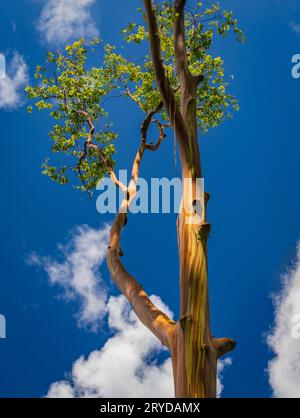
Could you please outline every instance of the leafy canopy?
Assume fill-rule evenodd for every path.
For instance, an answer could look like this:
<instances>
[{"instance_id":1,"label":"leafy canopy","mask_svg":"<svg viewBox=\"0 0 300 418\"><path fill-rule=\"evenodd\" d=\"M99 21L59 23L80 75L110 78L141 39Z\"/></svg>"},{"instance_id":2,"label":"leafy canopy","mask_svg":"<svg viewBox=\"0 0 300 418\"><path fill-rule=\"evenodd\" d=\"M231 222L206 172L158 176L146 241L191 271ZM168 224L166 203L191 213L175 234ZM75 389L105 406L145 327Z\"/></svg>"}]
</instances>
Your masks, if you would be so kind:
<instances>
[{"instance_id":1,"label":"leafy canopy","mask_svg":"<svg viewBox=\"0 0 300 418\"><path fill-rule=\"evenodd\" d=\"M63 52L48 52L46 67L38 66L35 75L38 85L26 87L28 96L38 110L48 110L54 121L50 134L53 141L52 150L55 155L59 153L64 156L65 164L51 163L49 159L43 164L43 173L60 184L68 183L73 174L75 185L84 191L90 191L114 166L113 155L115 151L114 142L118 136L112 129L108 114L105 109L105 103L109 97L122 96L129 98L145 113L156 108L161 99L157 86L150 54L146 52L142 61L130 59L110 44L104 44L99 38L89 42L81 39L71 45L67 46ZM225 80L223 60L218 56L214 56L212 52L214 42L217 36L224 37L231 31L236 35L237 40L242 41L243 35L232 12L222 10L219 4L214 4L208 7L197 0L195 7L187 9L185 22L187 51L190 71L195 75L203 75L204 79L197 90L197 124L204 133L211 127L219 125L230 113L231 109L238 110L237 100L227 91L228 84ZM156 5L157 16L163 56L167 74L180 106L180 97L175 69L173 24L176 17L173 1L167 0ZM123 40L137 49L145 50L142 46L149 38L145 16L140 8L141 23L130 23L122 32ZM102 63L96 67L89 65L89 52L95 52L95 48L102 48ZM160 117L166 119L166 114L162 109ZM29 106L27 111L32 112L34 106Z\"/></svg>"}]
</instances>

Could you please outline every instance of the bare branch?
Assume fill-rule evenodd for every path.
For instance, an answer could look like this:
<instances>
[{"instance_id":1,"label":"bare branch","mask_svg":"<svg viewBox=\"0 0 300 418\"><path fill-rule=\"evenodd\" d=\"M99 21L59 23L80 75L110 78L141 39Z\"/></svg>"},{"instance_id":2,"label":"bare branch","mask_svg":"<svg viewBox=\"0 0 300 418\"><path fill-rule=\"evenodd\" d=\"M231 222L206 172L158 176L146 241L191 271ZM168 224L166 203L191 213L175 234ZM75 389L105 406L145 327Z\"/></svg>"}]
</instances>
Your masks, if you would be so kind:
<instances>
[{"instance_id":1,"label":"bare branch","mask_svg":"<svg viewBox=\"0 0 300 418\"><path fill-rule=\"evenodd\" d=\"M219 358L231 351L235 348L237 343L233 339L227 338L219 338L217 339L213 339L213 342L218 354L218 358Z\"/></svg>"},{"instance_id":2,"label":"bare branch","mask_svg":"<svg viewBox=\"0 0 300 418\"><path fill-rule=\"evenodd\" d=\"M155 151L160 147L161 143L165 137L165 125L164 125L160 122L154 119L153 118L153 122L156 123L160 133L159 136L157 143L155 144L152 143L146 144L146 149L151 151Z\"/></svg>"},{"instance_id":3,"label":"bare branch","mask_svg":"<svg viewBox=\"0 0 300 418\"><path fill-rule=\"evenodd\" d=\"M119 188L125 193L127 193L128 189L127 188L117 177L113 169L109 169L109 172L111 180L113 181L115 185Z\"/></svg>"},{"instance_id":4,"label":"bare branch","mask_svg":"<svg viewBox=\"0 0 300 418\"><path fill-rule=\"evenodd\" d=\"M174 23L174 45L175 57L176 69L179 81L182 89L184 89L188 79L192 77L192 76L188 68L188 62L186 46L185 35L185 26L184 9L186 4L186 0L175 0L174 4L177 17Z\"/></svg>"},{"instance_id":5,"label":"bare branch","mask_svg":"<svg viewBox=\"0 0 300 418\"><path fill-rule=\"evenodd\" d=\"M136 314L143 324L150 329L157 338L167 347L169 347L169 336L175 324L161 311L156 307L142 287L125 269L120 259L120 241L121 231L126 220L127 214L125 213L119 212L111 229L107 257L108 266L112 277L118 287L128 300L132 306Z\"/></svg>"},{"instance_id":6,"label":"bare branch","mask_svg":"<svg viewBox=\"0 0 300 418\"><path fill-rule=\"evenodd\" d=\"M144 0L144 4L147 18L151 51L153 65L156 79L163 103L168 115L179 145L182 163L187 160L187 146L186 142L188 137L188 131L181 112L179 108L173 91L171 87L165 71L161 49L161 44L158 27L155 8L152 0ZM183 163L183 171L185 165Z\"/></svg>"},{"instance_id":7,"label":"bare branch","mask_svg":"<svg viewBox=\"0 0 300 418\"><path fill-rule=\"evenodd\" d=\"M161 49L161 44L157 22L156 13L152 0L144 0L144 2L146 13L149 31L149 35L152 58L155 73L157 81L166 110L170 111L171 104L175 105L175 99L165 72Z\"/></svg>"},{"instance_id":8,"label":"bare branch","mask_svg":"<svg viewBox=\"0 0 300 418\"><path fill-rule=\"evenodd\" d=\"M127 222L128 210L137 193L137 185L141 160L146 149L154 150L158 148L161 142L163 133L163 125L161 126L160 137L156 146L152 146L146 143L147 133L154 114L158 112L162 106L162 103L156 109L147 115L142 125L141 130L142 137L140 146L133 163L131 181L124 199L111 229L107 257L108 266L112 277L118 287L131 304L138 317L141 321L166 347L170 348L169 338L176 323L169 319L166 314L156 307L140 284L127 272L120 259L122 252L120 245L120 238L123 227Z\"/></svg>"},{"instance_id":9,"label":"bare branch","mask_svg":"<svg viewBox=\"0 0 300 418\"><path fill-rule=\"evenodd\" d=\"M175 0L174 3L175 10L177 14L177 17L174 23L174 46L175 58L176 70L179 83L181 86L181 92L183 97L188 93L192 92L204 79L203 75L196 76L192 75L189 69L188 62L188 57L185 34L185 12L186 0Z\"/></svg>"},{"instance_id":10,"label":"bare branch","mask_svg":"<svg viewBox=\"0 0 300 418\"><path fill-rule=\"evenodd\" d=\"M156 114L163 108L163 103L162 100L154 110L149 112L145 118L142 124L141 129L142 140L145 144L146 143L147 137L147 133L153 117Z\"/></svg>"}]
</instances>

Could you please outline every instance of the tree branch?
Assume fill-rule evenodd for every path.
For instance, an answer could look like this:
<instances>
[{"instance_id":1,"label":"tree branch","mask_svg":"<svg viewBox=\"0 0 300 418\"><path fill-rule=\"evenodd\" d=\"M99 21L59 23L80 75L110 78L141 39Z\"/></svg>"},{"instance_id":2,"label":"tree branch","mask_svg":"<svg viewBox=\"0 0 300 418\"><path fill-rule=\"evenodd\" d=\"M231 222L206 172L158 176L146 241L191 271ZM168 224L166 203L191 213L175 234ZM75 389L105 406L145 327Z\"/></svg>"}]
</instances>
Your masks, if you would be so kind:
<instances>
[{"instance_id":1,"label":"tree branch","mask_svg":"<svg viewBox=\"0 0 300 418\"><path fill-rule=\"evenodd\" d=\"M86 159L88 150L88 148L92 148L97 151L102 161L104 161L111 179L115 185L119 188L125 193L127 192L127 188L117 177L109 161L105 156L102 151L100 147L92 142L95 130L95 127L93 123L92 119L90 115L87 111L79 110L78 109L77 113L83 114L85 117L90 129L87 140L84 145L84 151L79 160L77 165L80 177L84 186L86 186L81 169L82 162ZM88 190L89 197L91 197L90 191Z\"/></svg>"},{"instance_id":2,"label":"tree branch","mask_svg":"<svg viewBox=\"0 0 300 418\"><path fill-rule=\"evenodd\" d=\"M141 127L141 143L133 163L131 180L123 201L111 229L107 254L107 260L109 269L112 277L118 287L128 300L132 306L136 314L141 321L166 347L170 348L169 339L171 332L175 326L175 322L169 319L168 316L156 307L140 284L127 272L120 259L121 250L120 247L120 239L122 230L127 221L128 210L137 193L137 185L141 160L146 149L154 150L158 149L164 135L163 128L161 125L160 137L157 144L153 147L146 143L148 130L154 114L161 108L162 104L160 104L157 109L147 115Z\"/></svg>"},{"instance_id":3,"label":"tree branch","mask_svg":"<svg viewBox=\"0 0 300 418\"><path fill-rule=\"evenodd\" d=\"M131 92L127 85L124 85L125 90L125 94L135 102L139 107L139 108L143 110L143 106L141 101L131 93Z\"/></svg>"},{"instance_id":4,"label":"tree branch","mask_svg":"<svg viewBox=\"0 0 300 418\"><path fill-rule=\"evenodd\" d=\"M109 170L109 174L111 179L115 185L119 188L125 193L128 191L127 186L124 185L117 177L113 169L111 167Z\"/></svg>"},{"instance_id":5,"label":"tree branch","mask_svg":"<svg viewBox=\"0 0 300 418\"><path fill-rule=\"evenodd\" d=\"M199 85L204 79L203 75L196 76L192 75L189 69L188 62L188 56L186 44L185 29L185 12L186 0L175 0L174 5L177 17L174 23L174 42L175 62L177 75L179 82L181 86L181 92L183 97L187 91L189 92Z\"/></svg>"},{"instance_id":6,"label":"tree branch","mask_svg":"<svg viewBox=\"0 0 300 418\"><path fill-rule=\"evenodd\" d=\"M152 0L144 0L144 4L146 12L147 19L149 32L150 46L151 50L152 60L157 81L162 98L164 104L167 111L170 112L170 110L174 109L171 105L175 106L175 99L165 72L162 54L161 49L161 44L157 22L156 13Z\"/></svg>"},{"instance_id":7,"label":"tree branch","mask_svg":"<svg viewBox=\"0 0 300 418\"><path fill-rule=\"evenodd\" d=\"M151 144L146 144L146 149L151 151L155 151L160 147L161 143L165 137L166 136L164 130L165 126L160 122L156 120L153 120L154 124L155 122L159 130L160 134L158 140L156 144L150 143Z\"/></svg>"},{"instance_id":8,"label":"tree branch","mask_svg":"<svg viewBox=\"0 0 300 418\"><path fill-rule=\"evenodd\" d=\"M138 317L160 340L165 346L169 347L169 338L170 332L175 324L161 311L156 307L142 287L126 270L120 260L122 253L120 246L120 240L122 228L126 224L128 208L136 195L139 170L142 157L146 149L153 151L158 149L164 137L164 127L160 122L155 121L159 127L160 133L158 141L155 145L151 144L147 144L147 133L154 115L161 110L163 103L161 102L154 111L148 113L141 127L141 144L133 163L131 181L128 188L118 179L111 166L102 151L100 147L92 142L95 129L92 119L87 111L80 111L85 117L90 129L87 140L84 145L84 153L80 158L78 164L78 170L81 171L81 164L87 155L88 148L95 149L98 153L101 160L105 163L111 179L117 187L124 191L125 197L111 229L107 257L108 266L112 277L119 288L131 304Z\"/></svg>"},{"instance_id":9,"label":"tree branch","mask_svg":"<svg viewBox=\"0 0 300 418\"><path fill-rule=\"evenodd\" d=\"M184 163L187 159L187 145L188 131L181 112L176 101L175 95L171 88L170 83L167 77L164 66L161 48L161 44L158 27L155 8L152 0L144 0L144 4L146 13L149 33L149 37L152 59L155 75L158 86L164 106L168 114L171 124L173 128L179 145L181 160ZM186 164L182 164L183 169Z\"/></svg>"},{"instance_id":10,"label":"tree branch","mask_svg":"<svg viewBox=\"0 0 300 418\"><path fill-rule=\"evenodd\" d=\"M219 358L226 354L234 349L237 343L233 339L227 338L214 338L213 341L213 343L217 351L218 357Z\"/></svg>"},{"instance_id":11,"label":"tree branch","mask_svg":"<svg viewBox=\"0 0 300 418\"><path fill-rule=\"evenodd\" d=\"M186 4L186 0L175 0L174 5L177 17L174 23L174 43L175 61L177 74L181 87L181 89L183 92L186 88L187 81L193 77L190 72L188 66L188 60L186 47L185 32L185 26L184 9Z\"/></svg>"}]
</instances>

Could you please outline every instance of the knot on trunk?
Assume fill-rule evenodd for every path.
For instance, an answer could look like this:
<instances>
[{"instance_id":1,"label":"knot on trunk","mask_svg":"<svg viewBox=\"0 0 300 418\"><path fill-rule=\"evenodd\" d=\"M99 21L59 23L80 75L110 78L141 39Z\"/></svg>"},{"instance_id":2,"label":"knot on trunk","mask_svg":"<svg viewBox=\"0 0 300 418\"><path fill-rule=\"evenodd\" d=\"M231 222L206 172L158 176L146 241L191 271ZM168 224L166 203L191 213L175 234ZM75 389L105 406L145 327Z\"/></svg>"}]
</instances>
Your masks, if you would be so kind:
<instances>
[{"instance_id":1,"label":"knot on trunk","mask_svg":"<svg viewBox=\"0 0 300 418\"><path fill-rule=\"evenodd\" d=\"M183 330L189 325L192 323L192 318L189 316L182 316L184 317L180 318L179 322L181 326L181 327Z\"/></svg>"},{"instance_id":2,"label":"knot on trunk","mask_svg":"<svg viewBox=\"0 0 300 418\"><path fill-rule=\"evenodd\" d=\"M208 240L211 229L211 225L208 223L202 223L204 224L200 224L197 228L197 233L196 231L197 237L198 244L201 240L201 242L206 243Z\"/></svg>"}]
</instances>

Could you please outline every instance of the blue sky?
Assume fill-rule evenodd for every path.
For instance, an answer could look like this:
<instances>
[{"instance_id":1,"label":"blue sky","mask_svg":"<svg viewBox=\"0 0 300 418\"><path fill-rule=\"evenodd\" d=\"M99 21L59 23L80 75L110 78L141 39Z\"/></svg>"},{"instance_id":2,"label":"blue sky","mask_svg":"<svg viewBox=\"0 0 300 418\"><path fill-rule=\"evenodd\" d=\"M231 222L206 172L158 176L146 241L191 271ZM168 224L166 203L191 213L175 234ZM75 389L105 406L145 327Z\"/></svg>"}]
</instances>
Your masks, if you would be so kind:
<instances>
[{"instance_id":1,"label":"blue sky","mask_svg":"<svg viewBox=\"0 0 300 418\"><path fill-rule=\"evenodd\" d=\"M211 193L208 216L213 227L209 247L209 266L212 327L214 335L231 337L238 341L237 349L232 353L233 364L225 370L223 397L270 397L272 393L266 369L272 355L263 336L273 324L274 312L270 295L281 290L280 277L295 256L300 227L300 200L298 190L300 143L298 139L300 81L291 77L291 57L300 52L300 9L296 1L276 1L272 0L248 1L229 0L220 2L236 14L247 36L247 44L241 45L229 39L222 43L219 53L224 59L227 73L236 75L230 89L239 99L241 109L234 117L200 139L206 190ZM0 396L44 396L53 382L63 379L75 360L101 347L111 334L106 325L97 334L79 326L74 316L78 310L77 302L65 302L60 286L51 286L44 270L27 265L26 259L31 252L56 257L58 242L66 243L73 227L85 224L98 229L113 218L97 214L95 203L71 188L56 185L40 174L40 164L49 153L48 131L51 125L45 113L28 115L21 99L14 108L3 105L0 111L2 134L1 193L1 254L0 311L7 319L7 338L0 341ZM179 288L175 215L136 215L131 217L123 238L126 267L138 278L149 293L159 295L178 318ZM10 63L14 58L19 65L28 65L28 78L32 79L35 66L44 60L45 52L55 40L37 24L46 1L12 0L2 5L0 20L0 49ZM135 18L138 1L98 0L92 6L92 32L97 28L105 41L118 44L119 30ZM111 116L120 135L117 154L118 168L128 168L138 144L141 119L133 106L126 106L121 100L109 103ZM147 155L143 162L142 174L143 178L176 176L171 135L156 155ZM101 263L101 275L111 295L119 295L110 281L106 265ZM25 66L20 82L27 79ZM138 248L134 243L133 237L138 237ZM156 255L149 264L149 258L155 251Z\"/></svg>"}]
</instances>

